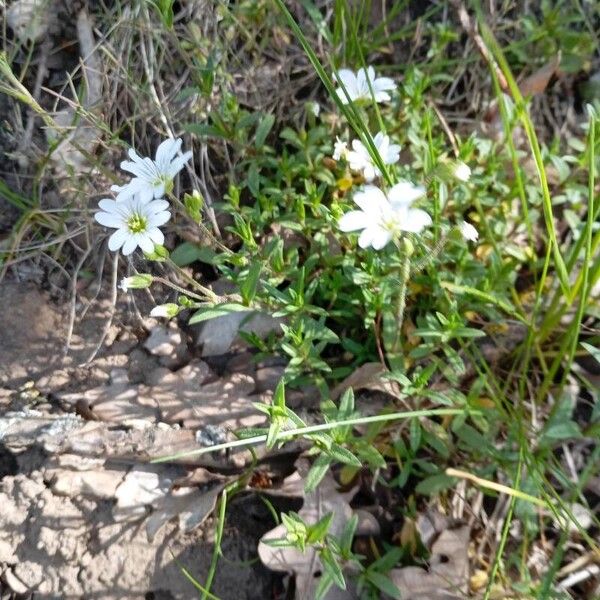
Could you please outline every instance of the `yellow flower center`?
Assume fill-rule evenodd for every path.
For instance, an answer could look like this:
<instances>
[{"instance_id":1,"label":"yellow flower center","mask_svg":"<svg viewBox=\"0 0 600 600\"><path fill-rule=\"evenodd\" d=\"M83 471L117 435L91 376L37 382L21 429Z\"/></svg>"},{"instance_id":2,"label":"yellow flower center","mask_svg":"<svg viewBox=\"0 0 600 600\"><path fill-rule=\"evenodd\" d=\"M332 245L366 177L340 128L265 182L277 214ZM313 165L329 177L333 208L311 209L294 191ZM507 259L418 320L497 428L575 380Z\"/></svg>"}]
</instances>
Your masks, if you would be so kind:
<instances>
[{"instance_id":1,"label":"yellow flower center","mask_svg":"<svg viewBox=\"0 0 600 600\"><path fill-rule=\"evenodd\" d=\"M127 221L127 227L131 233L140 233L146 231L148 223L147 219L143 216L134 212Z\"/></svg>"}]
</instances>

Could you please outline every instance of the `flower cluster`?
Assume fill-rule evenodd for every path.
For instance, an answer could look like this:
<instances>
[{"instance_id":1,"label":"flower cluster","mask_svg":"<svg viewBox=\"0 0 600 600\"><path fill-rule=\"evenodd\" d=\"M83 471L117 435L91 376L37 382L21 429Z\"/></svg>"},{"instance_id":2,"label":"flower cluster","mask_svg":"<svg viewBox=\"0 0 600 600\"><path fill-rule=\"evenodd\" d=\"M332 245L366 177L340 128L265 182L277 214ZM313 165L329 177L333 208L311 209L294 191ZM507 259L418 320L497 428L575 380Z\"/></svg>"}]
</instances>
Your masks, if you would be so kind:
<instances>
[{"instance_id":1,"label":"flower cluster","mask_svg":"<svg viewBox=\"0 0 600 600\"><path fill-rule=\"evenodd\" d=\"M358 242L360 247L380 250L403 233L419 233L433 222L430 215L422 209L412 207L413 203L425 196L425 189L408 181L400 181L386 193L374 185L367 185L360 191L354 194L353 200L361 210L353 210L342 216L337 225L344 232L361 231ZM340 100L345 104L365 99L372 99L376 102L386 102L391 100L390 92L396 89L395 83L389 78L377 78L373 66L355 73L347 69L341 69L335 77L341 86L336 92ZM374 160L373 155L360 140L353 140L350 149L345 141L336 138L332 158L337 161L344 159L352 171L360 173L368 184L383 174ZM392 165L399 161L401 147L391 142L389 136L380 131L373 139L373 148L384 165ZM469 180L471 172L468 166L462 162L450 163L449 175L464 183ZM473 225L463 222L457 228L467 241L477 241L478 233Z\"/></svg>"},{"instance_id":2,"label":"flower cluster","mask_svg":"<svg viewBox=\"0 0 600 600\"><path fill-rule=\"evenodd\" d=\"M100 211L95 214L96 221L102 225L116 230L109 238L108 246L111 251L122 249L123 255L130 255L138 246L146 253L153 252L155 244L163 244L164 236L159 228L170 219L169 202L162 197L171 192L174 178L192 156L190 151L180 154L182 139L168 139L158 146L154 160L148 157L141 157L132 149L128 150L131 161L122 161L121 168L135 176L123 186L112 186L112 191L116 192L116 199L102 199L99 203Z\"/></svg>"}]
</instances>

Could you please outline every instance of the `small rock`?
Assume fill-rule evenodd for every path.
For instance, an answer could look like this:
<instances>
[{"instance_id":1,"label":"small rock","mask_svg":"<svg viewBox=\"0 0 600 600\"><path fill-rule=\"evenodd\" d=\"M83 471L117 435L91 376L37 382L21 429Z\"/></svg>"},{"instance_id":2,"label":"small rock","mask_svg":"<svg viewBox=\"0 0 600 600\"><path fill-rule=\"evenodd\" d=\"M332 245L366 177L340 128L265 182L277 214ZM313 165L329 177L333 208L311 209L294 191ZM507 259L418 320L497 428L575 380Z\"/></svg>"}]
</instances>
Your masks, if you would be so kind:
<instances>
[{"instance_id":1,"label":"small rock","mask_svg":"<svg viewBox=\"0 0 600 600\"><path fill-rule=\"evenodd\" d=\"M235 312L200 323L196 344L202 348L202 357L215 356L225 354L236 340L239 331L253 333L262 338L273 332L277 333L281 331L280 325L282 321L264 313L247 311L249 312Z\"/></svg>"},{"instance_id":2,"label":"small rock","mask_svg":"<svg viewBox=\"0 0 600 600\"><path fill-rule=\"evenodd\" d=\"M174 369L184 364L189 358L189 353L181 332L177 329L170 327L158 326L153 329L144 344L144 348L153 355L159 357L160 364L168 368Z\"/></svg>"},{"instance_id":3,"label":"small rock","mask_svg":"<svg viewBox=\"0 0 600 600\"><path fill-rule=\"evenodd\" d=\"M254 363L254 355L250 352L246 351L235 355L229 359L225 366L225 370L229 373L244 373L253 376L257 367Z\"/></svg>"},{"instance_id":4,"label":"small rock","mask_svg":"<svg viewBox=\"0 0 600 600\"><path fill-rule=\"evenodd\" d=\"M9 568L4 571L3 576L7 584L14 593L19 594L25 595L29 590L28 586L19 579L13 572L11 568Z\"/></svg>"},{"instance_id":5,"label":"small rock","mask_svg":"<svg viewBox=\"0 0 600 600\"><path fill-rule=\"evenodd\" d=\"M131 353L129 356L128 373L129 379L131 383L142 383L151 384L149 379L154 371L158 366L158 358L149 354L142 349L136 348Z\"/></svg>"},{"instance_id":6,"label":"small rock","mask_svg":"<svg viewBox=\"0 0 600 600\"><path fill-rule=\"evenodd\" d=\"M46 475L51 484L51 488L55 493L72 497L82 494L101 499L113 499L117 488L123 479L124 473L120 471L104 469L100 470L99 469L84 471L75 471L64 469L51 469L46 471Z\"/></svg>"},{"instance_id":7,"label":"small rock","mask_svg":"<svg viewBox=\"0 0 600 600\"><path fill-rule=\"evenodd\" d=\"M272 367L266 367L258 369L255 374L256 390L259 393L270 391L274 391L285 373L285 367L281 366L274 366Z\"/></svg>"}]
</instances>

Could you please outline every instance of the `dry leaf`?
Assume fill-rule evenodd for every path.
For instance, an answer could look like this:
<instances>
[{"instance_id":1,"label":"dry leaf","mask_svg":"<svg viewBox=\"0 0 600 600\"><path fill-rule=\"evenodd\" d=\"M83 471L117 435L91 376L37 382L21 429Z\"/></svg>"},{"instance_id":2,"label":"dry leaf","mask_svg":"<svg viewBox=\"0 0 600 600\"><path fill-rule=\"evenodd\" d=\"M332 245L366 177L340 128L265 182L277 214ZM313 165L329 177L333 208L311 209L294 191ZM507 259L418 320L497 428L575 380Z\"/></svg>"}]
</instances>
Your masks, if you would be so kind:
<instances>
[{"instance_id":1,"label":"dry leaf","mask_svg":"<svg viewBox=\"0 0 600 600\"><path fill-rule=\"evenodd\" d=\"M334 401L345 392L349 387L355 390L364 389L383 392L397 398L399 397L400 391L396 382L381 377L387 372L385 368L380 362L373 362L371 363L366 363L360 367L334 388L331 393L331 397Z\"/></svg>"},{"instance_id":2,"label":"dry leaf","mask_svg":"<svg viewBox=\"0 0 600 600\"><path fill-rule=\"evenodd\" d=\"M317 573L322 572L322 566L315 550L308 547L304 553L292 547L274 547L265 543L266 540L280 539L285 537L287 531L284 525L280 525L263 536L259 543L258 552L263 564L272 570L293 573L296 577L296 600L313 600L319 580ZM343 494L337 491L336 483L332 476L328 474L314 492L306 494L304 504L299 513L300 517L308 524L314 524L329 513L334 513L329 531L332 536L340 536L346 524L352 516L353 511L348 502L356 491ZM351 590L344 591L333 586L325 597L328 600L348 600L357 598Z\"/></svg>"},{"instance_id":3,"label":"dry leaf","mask_svg":"<svg viewBox=\"0 0 600 600\"><path fill-rule=\"evenodd\" d=\"M400 591L403 600L454 600L463 598L469 587L469 566L468 549L471 531L467 525L454 526L451 520L438 513L432 512L420 517L417 521L417 528L423 542L431 548L428 570L415 566L393 569L388 576Z\"/></svg>"}]
</instances>

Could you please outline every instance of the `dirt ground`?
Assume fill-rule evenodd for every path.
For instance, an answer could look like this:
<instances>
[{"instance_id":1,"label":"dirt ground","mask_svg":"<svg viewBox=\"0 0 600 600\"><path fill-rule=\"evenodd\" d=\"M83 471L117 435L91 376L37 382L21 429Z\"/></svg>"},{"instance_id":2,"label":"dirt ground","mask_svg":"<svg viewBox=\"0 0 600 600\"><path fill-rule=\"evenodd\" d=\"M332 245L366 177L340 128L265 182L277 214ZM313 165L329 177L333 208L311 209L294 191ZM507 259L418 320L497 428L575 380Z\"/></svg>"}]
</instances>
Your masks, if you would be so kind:
<instances>
[{"instance_id":1,"label":"dirt ground","mask_svg":"<svg viewBox=\"0 0 600 600\"><path fill-rule=\"evenodd\" d=\"M148 385L153 377L176 377L183 372L188 374L186 400L203 402L202 390L221 381L202 360L185 332L174 330L177 348L165 343L159 353L148 342L159 323L148 321L149 334L129 323L125 304L118 304L108 338L93 360L82 367L94 349L111 310L101 299L74 328L71 349L64 354L71 306L54 302L38 285L7 280L0 285L0 340L0 584L1 598L18 597L154 598L192 598L197 594L180 569L184 567L201 582L206 578L213 551L214 517L208 516L223 485L201 466L148 465L148 453L159 455L168 448L159 442L151 451L138 442L119 456L108 456L101 448L75 444L94 428L101 427L98 437L142 431L155 431L182 436L195 430L181 405L176 423L166 423L138 397L152 389L166 403L179 400L181 387L169 397L168 386ZM275 598L282 578L262 567L256 552L259 537L273 527L272 516L258 496L250 492L236 496L228 507L219 569L212 590L220 598ZM190 523L177 522L177 509L168 508L165 503L184 489L191 494L193 508L201 507ZM247 395L256 393L255 374L241 376ZM175 483L201 474L201 485ZM121 388L114 383L120 373ZM222 410L223 420L232 417ZM148 525L154 515L152 532ZM133 496L123 499L133 489Z\"/></svg>"}]
</instances>

